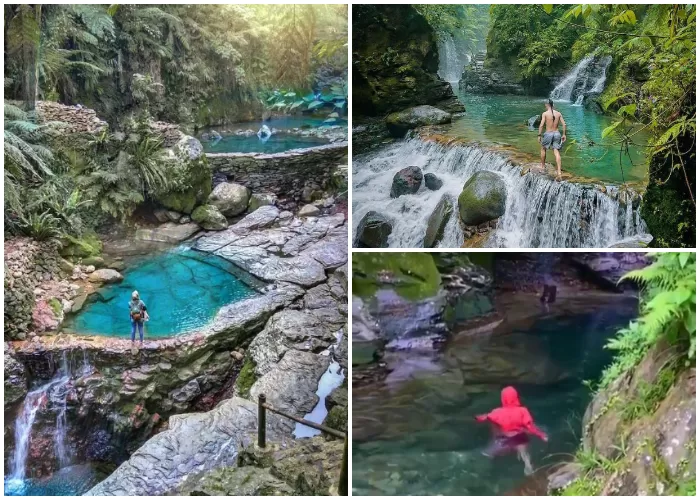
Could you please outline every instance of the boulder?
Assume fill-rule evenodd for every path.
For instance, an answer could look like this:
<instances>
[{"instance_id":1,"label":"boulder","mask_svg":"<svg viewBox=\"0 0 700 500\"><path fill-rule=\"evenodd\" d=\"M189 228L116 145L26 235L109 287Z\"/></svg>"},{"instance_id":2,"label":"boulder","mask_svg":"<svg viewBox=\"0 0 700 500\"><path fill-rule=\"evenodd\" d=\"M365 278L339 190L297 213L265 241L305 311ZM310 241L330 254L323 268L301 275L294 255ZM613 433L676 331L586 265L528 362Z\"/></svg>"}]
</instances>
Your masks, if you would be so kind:
<instances>
[{"instance_id":1,"label":"boulder","mask_svg":"<svg viewBox=\"0 0 700 500\"><path fill-rule=\"evenodd\" d=\"M390 114L386 119L387 126L391 134L396 137L402 137L410 130L421 126L445 124L451 122L451 114L432 106L423 105Z\"/></svg>"},{"instance_id":2,"label":"boulder","mask_svg":"<svg viewBox=\"0 0 700 500\"><path fill-rule=\"evenodd\" d=\"M414 194L419 190L423 179L423 175L421 169L416 166L410 166L398 171L394 176L392 183L390 194L391 199L407 194Z\"/></svg>"},{"instance_id":3,"label":"boulder","mask_svg":"<svg viewBox=\"0 0 700 500\"><path fill-rule=\"evenodd\" d=\"M109 269L105 268L96 270L89 274L88 281L95 283L106 283L104 284L119 282L123 281L123 277L117 270Z\"/></svg>"},{"instance_id":4,"label":"boulder","mask_svg":"<svg viewBox=\"0 0 700 500\"><path fill-rule=\"evenodd\" d=\"M304 206L299 210L298 215L301 217L316 216L320 214L320 209L314 205L308 204Z\"/></svg>"},{"instance_id":5,"label":"boulder","mask_svg":"<svg viewBox=\"0 0 700 500\"><path fill-rule=\"evenodd\" d=\"M255 193L251 195L248 205L248 212L253 212L262 206L275 205L277 201L277 197L273 194L263 193Z\"/></svg>"},{"instance_id":6,"label":"boulder","mask_svg":"<svg viewBox=\"0 0 700 500\"><path fill-rule=\"evenodd\" d=\"M444 234L444 230L454 210L450 196L445 192L433 210L429 218L423 243L423 248L431 248L438 242L441 240Z\"/></svg>"},{"instance_id":7,"label":"boulder","mask_svg":"<svg viewBox=\"0 0 700 500\"><path fill-rule=\"evenodd\" d=\"M194 210L191 215L193 221L200 225L203 228L207 230L225 230L228 226L228 222L222 213L213 205L201 205Z\"/></svg>"},{"instance_id":8,"label":"boulder","mask_svg":"<svg viewBox=\"0 0 700 500\"><path fill-rule=\"evenodd\" d=\"M57 330L64 318L62 303L57 299L53 298L46 300L39 300L36 304L32 314L33 327L35 331L39 333Z\"/></svg>"},{"instance_id":9,"label":"boulder","mask_svg":"<svg viewBox=\"0 0 700 500\"><path fill-rule=\"evenodd\" d=\"M90 257L82 258L81 263L84 266L92 266L97 269L105 267L105 261L103 257L99 256L94 256Z\"/></svg>"},{"instance_id":10,"label":"boulder","mask_svg":"<svg viewBox=\"0 0 700 500\"><path fill-rule=\"evenodd\" d=\"M443 185L443 181L434 174L432 173L426 173L424 176L425 186L429 189L435 191L441 189Z\"/></svg>"},{"instance_id":11,"label":"boulder","mask_svg":"<svg viewBox=\"0 0 700 500\"><path fill-rule=\"evenodd\" d=\"M468 226L478 225L501 217L505 212L507 193L506 186L501 176L496 173L488 171L478 171L464 185L463 190L458 199L460 217L464 224Z\"/></svg>"},{"instance_id":12,"label":"boulder","mask_svg":"<svg viewBox=\"0 0 700 500\"><path fill-rule=\"evenodd\" d=\"M217 185L210 194L208 200L208 204L216 207L224 216L231 217L239 215L247 210L250 197L250 190L241 184L224 182Z\"/></svg>"},{"instance_id":13,"label":"boulder","mask_svg":"<svg viewBox=\"0 0 700 500\"><path fill-rule=\"evenodd\" d=\"M163 243L170 243L175 244L187 239L200 230L199 224L191 223L181 224L172 222L168 222L155 228L149 229L138 229L135 235L135 239L145 241Z\"/></svg>"},{"instance_id":14,"label":"boulder","mask_svg":"<svg viewBox=\"0 0 700 500\"><path fill-rule=\"evenodd\" d=\"M356 235L355 246L359 248L388 248L388 238L393 229L391 223L382 215L374 211L370 211L361 219L356 231Z\"/></svg>"},{"instance_id":15,"label":"boulder","mask_svg":"<svg viewBox=\"0 0 700 500\"><path fill-rule=\"evenodd\" d=\"M168 211L164 209L156 209L153 213L153 214L158 221L158 222L163 223L168 222L169 220L167 213Z\"/></svg>"},{"instance_id":16,"label":"boulder","mask_svg":"<svg viewBox=\"0 0 700 500\"><path fill-rule=\"evenodd\" d=\"M212 189L212 173L208 165L200 141L190 136L183 135L181 139L171 148L166 150L173 167L173 176L179 189L168 192L158 196L156 200L165 208L182 213L190 214L197 205L205 202Z\"/></svg>"},{"instance_id":17,"label":"boulder","mask_svg":"<svg viewBox=\"0 0 700 500\"><path fill-rule=\"evenodd\" d=\"M103 246L101 241L95 233L85 233L79 239L69 235L64 236L63 244L59 254L65 257L78 257L82 258L99 255L102 251Z\"/></svg>"}]
</instances>

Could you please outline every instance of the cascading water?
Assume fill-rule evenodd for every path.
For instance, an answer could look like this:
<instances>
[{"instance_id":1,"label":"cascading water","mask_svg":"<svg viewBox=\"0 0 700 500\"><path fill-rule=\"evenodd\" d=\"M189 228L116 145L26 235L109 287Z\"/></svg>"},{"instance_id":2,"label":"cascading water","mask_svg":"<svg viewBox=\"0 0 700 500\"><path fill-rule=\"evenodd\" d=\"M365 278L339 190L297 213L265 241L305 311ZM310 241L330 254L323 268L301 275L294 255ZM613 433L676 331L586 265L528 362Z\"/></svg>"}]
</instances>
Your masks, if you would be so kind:
<instances>
[{"instance_id":1,"label":"cascading water","mask_svg":"<svg viewBox=\"0 0 700 500\"><path fill-rule=\"evenodd\" d=\"M438 75L444 80L451 83L456 83L460 80L464 66L470 62L470 56L461 52L458 48L453 37L449 36L445 36L438 44L439 64Z\"/></svg>"},{"instance_id":2,"label":"cascading water","mask_svg":"<svg viewBox=\"0 0 700 500\"><path fill-rule=\"evenodd\" d=\"M595 187L565 182L557 182L541 174L529 173L524 175L501 154L474 146L445 146L416 139L407 139L367 156L353 159L353 217L355 234L360 220L368 211L376 211L389 219L393 228L388 241L390 247L421 247L430 216L443 195L447 193L455 208L464 184L476 171L483 170L497 172L503 179L507 188L506 211L484 246L514 248L526 247L565 248L587 247L592 248L609 247L625 238L634 237L648 241L645 225L631 201L624 204L613 198L616 188L610 185L607 195ZM444 182L440 190L432 191L423 186L415 194L389 198L394 172L408 165L419 166L424 173L434 173ZM437 246L444 248L458 248L462 246L464 238L455 209L445 228L445 234Z\"/></svg>"},{"instance_id":3,"label":"cascading water","mask_svg":"<svg viewBox=\"0 0 700 500\"><path fill-rule=\"evenodd\" d=\"M64 351L62 355L60 366L51 380L47 383L29 392L26 396L15 422L15 447L5 488L10 491L15 492L22 490L26 476L26 465L31 439L32 429L39 411L45 408L56 413L56 429L54 441L55 453L61 469L71 464L71 453L66 443L67 423L66 413L68 397L71 389L72 372L68 354ZM92 371L86 351L83 351L83 357L80 369L76 371L76 375L83 376L89 375Z\"/></svg>"},{"instance_id":4,"label":"cascading water","mask_svg":"<svg viewBox=\"0 0 700 500\"><path fill-rule=\"evenodd\" d=\"M606 78L607 70L612 60L611 56L599 57L588 55L578 63L550 93L550 98L556 101L565 101L574 102L580 106L586 96L600 94L604 89Z\"/></svg>"},{"instance_id":5,"label":"cascading water","mask_svg":"<svg viewBox=\"0 0 700 500\"><path fill-rule=\"evenodd\" d=\"M318 424L322 423L328 413L325 401L330 394L334 390L342 384L345 377L342 368L338 362L334 357L335 350L339 347L344 332L341 329L336 336L337 342L322 354L331 356L331 361L329 366L325 373L321 376L316 393L319 399L314 409L303 417L305 419ZM294 430L293 434L297 439L311 437L320 434L318 430L302 424L297 423Z\"/></svg>"}]
</instances>

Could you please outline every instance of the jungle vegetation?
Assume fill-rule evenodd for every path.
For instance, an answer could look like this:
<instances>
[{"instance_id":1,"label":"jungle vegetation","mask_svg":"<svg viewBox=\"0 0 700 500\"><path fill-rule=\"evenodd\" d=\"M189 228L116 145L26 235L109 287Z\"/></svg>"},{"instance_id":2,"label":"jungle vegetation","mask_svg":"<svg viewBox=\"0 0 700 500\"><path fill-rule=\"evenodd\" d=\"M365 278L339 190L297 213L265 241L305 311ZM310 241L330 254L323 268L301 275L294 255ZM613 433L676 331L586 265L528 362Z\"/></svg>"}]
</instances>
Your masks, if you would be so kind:
<instances>
[{"instance_id":1,"label":"jungle vegetation","mask_svg":"<svg viewBox=\"0 0 700 500\"><path fill-rule=\"evenodd\" d=\"M66 235L79 236L106 219L125 219L142 203L167 190L182 188L165 159L161 141L147 125L156 119L178 124L187 129L245 119L258 120L268 113L320 112L331 121L347 110L347 5L72 5L4 5L5 24L4 183L6 232L23 233L43 239ZM61 140L61 123L41 122L36 112L36 101L53 101L95 109L99 117L109 122L109 132L70 141Z\"/></svg>"},{"instance_id":2,"label":"jungle vegetation","mask_svg":"<svg viewBox=\"0 0 700 500\"><path fill-rule=\"evenodd\" d=\"M602 138L612 139L623 155L631 145L647 148L650 174L641 213L654 237L653 246L695 247L695 223L696 39L696 5L677 5L581 4L576 5L492 5L490 12L490 28L487 38L488 58L485 65L501 68L515 79L529 86L550 87L549 78L560 74L589 54L613 56L606 87L596 104L599 111L616 115L614 123L602 132ZM651 140L646 144L636 138L642 129L651 133Z\"/></svg>"}]
</instances>

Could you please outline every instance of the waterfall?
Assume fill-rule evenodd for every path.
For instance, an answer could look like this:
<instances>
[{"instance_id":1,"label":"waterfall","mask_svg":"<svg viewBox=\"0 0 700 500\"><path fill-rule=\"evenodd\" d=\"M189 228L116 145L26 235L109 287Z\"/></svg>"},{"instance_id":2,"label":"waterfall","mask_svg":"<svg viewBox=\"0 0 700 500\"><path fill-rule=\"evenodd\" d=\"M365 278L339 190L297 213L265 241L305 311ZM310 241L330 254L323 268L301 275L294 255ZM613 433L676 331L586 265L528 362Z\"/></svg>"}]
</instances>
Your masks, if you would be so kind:
<instances>
[{"instance_id":1,"label":"waterfall","mask_svg":"<svg viewBox=\"0 0 700 500\"><path fill-rule=\"evenodd\" d=\"M14 454L10 463L9 480L19 484L23 482L26 476L26 465L31 439L32 428L39 410L47 409L56 413L56 428L54 442L55 453L61 468L71 464L71 455L70 450L66 443L67 425L66 413L68 397L72 389L71 380L72 374L71 365L67 352L63 351L60 366L51 380L28 393L25 398L15 422L15 445ZM81 376L89 375L93 370L87 355L87 351L83 350L83 357L80 369L75 372Z\"/></svg>"},{"instance_id":2,"label":"waterfall","mask_svg":"<svg viewBox=\"0 0 700 500\"><path fill-rule=\"evenodd\" d=\"M331 355L331 361L329 367L319 380L316 394L319 399L312 411L304 416L305 419L315 423L321 424L326 417L328 413L325 401L328 396L338 387L343 383L345 377L341 366L334 358L334 351L338 348L343 337L343 332L341 329L336 335L337 342L327 350L321 354ZM321 433L320 431L302 424L297 423L293 432L294 438L301 438L312 437Z\"/></svg>"},{"instance_id":3,"label":"waterfall","mask_svg":"<svg viewBox=\"0 0 700 500\"><path fill-rule=\"evenodd\" d=\"M606 78L607 70L612 60L611 56L599 57L588 55L577 64L550 93L550 97L556 101L561 101L576 102L577 105L581 105L585 96L600 94L604 89Z\"/></svg>"},{"instance_id":4,"label":"waterfall","mask_svg":"<svg viewBox=\"0 0 700 500\"><path fill-rule=\"evenodd\" d=\"M485 244L489 247L596 248L612 246L624 238L633 237L648 238L645 225L631 201L623 204L614 198L617 188L609 185L606 195L594 186L555 181L541 174L529 173L522 175L519 167L513 165L500 153L474 146L445 146L416 139L408 139L371 154L353 160L353 232L366 212L374 210L388 218L393 226L389 239L389 247L421 248L430 215L444 193L448 194L455 208L464 183L478 170L487 170L499 173L508 188L505 214L499 219L497 227ZM432 172L444 182L440 190L432 191L423 186L416 194L390 198L390 188L395 172L409 165L419 166L424 173ZM444 248L459 248L464 243L456 208L446 227L444 236L437 246Z\"/></svg>"},{"instance_id":5,"label":"waterfall","mask_svg":"<svg viewBox=\"0 0 700 500\"><path fill-rule=\"evenodd\" d=\"M445 36L438 44L439 64L438 75L444 80L451 83L456 83L460 80L464 67L469 61L470 57L458 50L455 40L452 36Z\"/></svg>"}]
</instances>

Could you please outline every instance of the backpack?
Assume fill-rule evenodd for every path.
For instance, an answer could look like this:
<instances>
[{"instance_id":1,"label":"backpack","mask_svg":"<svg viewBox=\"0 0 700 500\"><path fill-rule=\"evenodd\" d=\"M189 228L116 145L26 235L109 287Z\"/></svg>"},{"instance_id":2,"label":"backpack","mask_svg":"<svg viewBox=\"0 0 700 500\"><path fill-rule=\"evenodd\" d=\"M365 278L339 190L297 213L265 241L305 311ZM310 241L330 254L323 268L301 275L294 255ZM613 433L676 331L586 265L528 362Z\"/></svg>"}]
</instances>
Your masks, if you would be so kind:
<instances>
[{"instance_id":1,"label":"backpack","mask_svg":"<svg viewBox=\"0 0 700 500\"><path fill-rule=\"evenodd\" d=\"M142 312L141 301L139 300L138 302L134 303L135 302L130 302L131 312L131 316L132 320L137 322L141 321L142 317Z\"/></svg>"}]
</instances>

